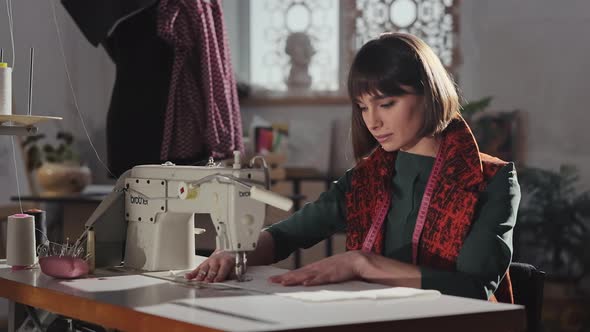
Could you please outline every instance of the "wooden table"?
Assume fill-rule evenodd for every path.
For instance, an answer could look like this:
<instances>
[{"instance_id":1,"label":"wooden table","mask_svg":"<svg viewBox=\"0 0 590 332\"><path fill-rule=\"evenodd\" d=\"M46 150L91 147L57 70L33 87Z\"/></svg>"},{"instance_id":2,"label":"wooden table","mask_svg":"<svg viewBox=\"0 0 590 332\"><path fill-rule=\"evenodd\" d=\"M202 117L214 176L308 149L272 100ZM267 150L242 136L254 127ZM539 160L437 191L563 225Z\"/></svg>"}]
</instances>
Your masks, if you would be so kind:
<instances>
[{"instance_id":1,"label":"wooden table","mask_svg":"<svg viewBox=\"0 0 590 332\"><path fill-rule=\"evenodd\" d=\"M360 300L340 302L310 303L271 294L255 293L244 290L226 292L186 285L141 275L124 275L83 279L72 281L54 279L44 275L40 270L11 271L6 265L0 265L0 296L9 299L13 308L17 302L73 318L124 331L281 331L289 330L326 331L432 331L440 330L467 331L525 331L525 315L523 306L495 303L443 295L432 297L405 299Z\"/></svg>"}]
</instances>

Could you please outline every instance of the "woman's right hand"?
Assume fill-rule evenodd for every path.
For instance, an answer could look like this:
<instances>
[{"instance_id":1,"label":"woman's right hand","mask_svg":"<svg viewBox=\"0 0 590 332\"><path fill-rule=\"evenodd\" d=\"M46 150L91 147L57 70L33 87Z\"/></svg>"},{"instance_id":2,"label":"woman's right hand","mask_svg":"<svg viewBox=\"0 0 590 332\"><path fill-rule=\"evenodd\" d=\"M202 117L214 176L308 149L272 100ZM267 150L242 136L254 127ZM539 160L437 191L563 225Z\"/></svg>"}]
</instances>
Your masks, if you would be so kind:
<instances>
[{"instance_id":1,"label":"woman's right hand","mask_svg":"<svg viewBox=\"0 0 590 332\"><path fill-rule=\"evenodd\" d=\"M235 278L235 253L220 250L216 250L211 256L204 261L195 269L191 272L185 275L185 279L208 282L221 282L228 279ZM260 265L266 265L274 263L274 240L271 234L266 231L261 231L256 248L253 252L249 252L247 257L249 266Z\"/></svg>"},{"instance_id":2,"label":"woman's right hand","mask_svg":"<svg viewBox=\"0 0 590 332\"><path fill-rule=\"evenodd\" d=\"M185 275L185 279L207 282L220 282L234 277L235 258L235 254L224 251L215 251L209 258L204 261L195 269L191 272Z\"/></svg>"}]
</instances>

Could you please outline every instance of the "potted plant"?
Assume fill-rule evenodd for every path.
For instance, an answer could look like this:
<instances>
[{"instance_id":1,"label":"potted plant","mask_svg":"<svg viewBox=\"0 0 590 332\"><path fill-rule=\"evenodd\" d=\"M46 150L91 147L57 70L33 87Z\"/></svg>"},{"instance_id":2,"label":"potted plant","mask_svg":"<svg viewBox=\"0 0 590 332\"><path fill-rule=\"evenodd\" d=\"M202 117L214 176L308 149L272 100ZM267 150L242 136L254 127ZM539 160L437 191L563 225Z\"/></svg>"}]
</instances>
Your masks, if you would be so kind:
<instances>
[{"instance_id":1,"label":"potted plant","mask_svg":"<svg viewBox=\"0 0 590 332\"><path fill-rule=\"evenodd\" d=\"M521 205L518 214L519 239L522 246L521 250L528 250L529 254L533 254L536 264L547 272L549 278L556 280L571 280L576 281L583 277L586 272L585 261L585 253L590 223L590 192L578 190L579 175L576 168L569 165L562 165L558 171L535 168L525 168L519 172L522 196Z\"/></svg>"},{"instance_id":2,"label":"potted plant","mask_svg":"<svg viewBox=\"0 0 590 332\"><path fill-rule=\"evenodd\" d=\"M513 161L518 164L522 155L521 126L521 116L520 111L516 110L506 111L487 111L493 98L488 96L483 98L465 103L462 106L461 114L469 124L472 130L481 152L509 161Z\"/></svg>"},{"instance_id":3,"label":"potted plant","mask_svg":"<svg viewBox=\"0 0 590 332\"><path fill-rule=\"evenodd\" d=\"M590 297L583 291L582 281L587 279L590 263L588 256L590 233L590 192L580 190L579 177L575 167L563 164L558 171L535 168L526 168L519 171L519 181L521 185L522 198L515 230L515 260L523 261L534 265L547 273L545 285L544 314L544 327L546 331L560 331L564 330L583 331L583 326L590 323L586 318Z\"/></svg>"},{"instance_id":4,"label":"potted plant","mask_svg":"<svg viewBox=\"0 0 590 332\"><path fill-rule=\"evenodd\" d=\"M477 100L464 102L461 107L461 115L465 118L469 123L475 115L483 111L488 108L492 100L492 96L488 96Z\"/></svg>"},{"instance_id":5,"label":"potted plant","mask_svg":"<svg viewBox=\"0 0 590 332\"><path fill-rule=\"evenodd\" d=\"M26 164L28 171L32 173L42 190L42 195L54 196L72 194L82 191L91 182L91 173L88 167L81 165L79 156L73 149L74 138L72 134L64 131L57 131L55 142L48 142L43 140L47 137L43 134L28 136L23 143L23 147L26 155Z\"/></svg>"}]
</instances>

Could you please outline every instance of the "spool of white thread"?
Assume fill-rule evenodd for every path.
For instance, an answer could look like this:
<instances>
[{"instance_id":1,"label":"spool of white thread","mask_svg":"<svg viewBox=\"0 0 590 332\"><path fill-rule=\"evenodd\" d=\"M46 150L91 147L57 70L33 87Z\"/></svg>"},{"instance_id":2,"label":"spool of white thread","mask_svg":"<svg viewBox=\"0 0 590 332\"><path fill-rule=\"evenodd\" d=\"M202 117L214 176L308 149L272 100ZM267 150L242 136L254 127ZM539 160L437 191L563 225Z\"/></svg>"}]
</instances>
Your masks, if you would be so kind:
<instances>
[{"instance_id":1,"label":"spool of white thread","mask_svg":"<svg viewBox=\"0 0 590 332\"><path fill-rule=\"evenodd\" d=\"M0 62L0 115L12 115L12 68L10 68L6 62Z\"/></svg>"},{"instance_id":2,"label":"spool of white thread","mask_svg":"<svg viewBox=\"0 0 590 332\"><path fill-rule=\"evenodd\" d=\"M8 217L7 230L7 248L6 252L7 256L6 264L11 266L15 269L20 268L25 268L36 263L35 236L35 225L33 216L25 214L16 214Z\"/></svg>"},{"instance_id":3,"label":"spool of white thread","mask_svg":"<svg viewBox=\"0 0 590 332\"><path fill-rule=\"evenodd\" d=\"M12 68L8 67L8 63L0 62L0 115L12 115Z\"/></svg>"}]
</instances>

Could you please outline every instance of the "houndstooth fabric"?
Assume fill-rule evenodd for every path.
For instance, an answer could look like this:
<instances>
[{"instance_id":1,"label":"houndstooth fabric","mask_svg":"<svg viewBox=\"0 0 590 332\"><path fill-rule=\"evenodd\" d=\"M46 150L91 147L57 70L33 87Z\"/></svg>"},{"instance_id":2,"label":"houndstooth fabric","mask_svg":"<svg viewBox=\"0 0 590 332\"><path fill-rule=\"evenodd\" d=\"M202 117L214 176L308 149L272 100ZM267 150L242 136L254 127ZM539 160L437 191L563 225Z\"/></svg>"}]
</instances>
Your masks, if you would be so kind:
<instances>
[{"instance_id":1,"label":"houndstooth fabric","mask_svg":"<svg viewBox=\"0 0 590 332\"><path fill-rule=\"evenodd\" d=\"M235 149L243 152L242 129L235 79L232 69L227 36L226 36L221 3L217 0L160 0L158 11L158 35L173 46L174 56L167 107L165 115L161 156L161 160L194 159L206 152L217 158L229 158Z\"/></svg>"}]
</instances>

